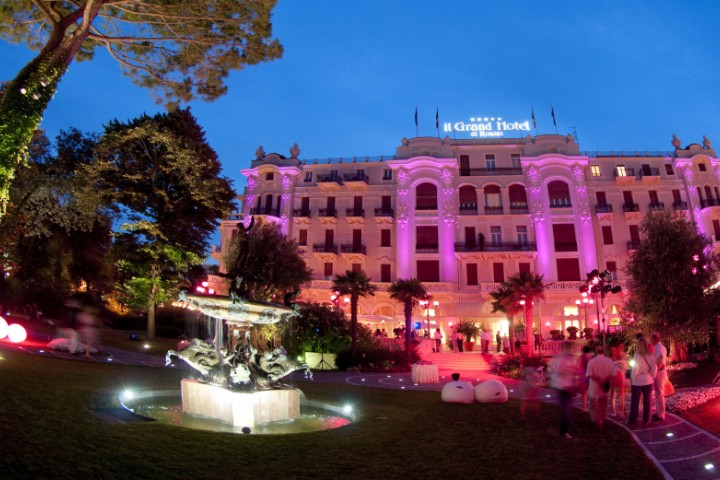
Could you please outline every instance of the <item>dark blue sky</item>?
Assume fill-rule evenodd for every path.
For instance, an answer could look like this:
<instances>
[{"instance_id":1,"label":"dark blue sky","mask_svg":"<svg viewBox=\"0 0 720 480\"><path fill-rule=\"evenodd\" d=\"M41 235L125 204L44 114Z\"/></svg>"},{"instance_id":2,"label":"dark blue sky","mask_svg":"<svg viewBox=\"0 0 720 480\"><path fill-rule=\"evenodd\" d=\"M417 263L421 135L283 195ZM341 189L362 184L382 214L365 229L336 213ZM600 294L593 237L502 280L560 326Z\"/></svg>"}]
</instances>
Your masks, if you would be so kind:
<instances>
[{"instance_id":1,"label":"dark blue sky","mask_svg":"<svg viewBox=\"0 0 720 480\"><path fill-rule=\"evenodd\" d=\"M317 158L392 154L402 138L415 136L414 111L419 108L420 135L435 135L435 109L439 106L441 121L465 121L474 116L500 116L508 120L528 120L534 106L539 133L554 133L550 109L553 104L560 133L577 132L582 150L671 150L670 137L675 132L684 144L700 143L704 134L720 146L720 89L718 85L720 66L717 38L720 2L696 1L462 1L442 2L431 0L280 0L274 16L274 34L286 47L283 59L232 74L229 94L213 103L192 102L192 108L224 165L224 172L242 189L239 170L248 167L257 147L287 155L291 144L298 142L302 158ZM76 127L85 131L101 131L102 124L113 118L124 120L159 110L146 91L135 87L100 49L95 60L71 65L41 125L53 136L61 128ZM11 79L34 54L23 47L0 43L0 79Z\"/></svg>"}]
</instances>

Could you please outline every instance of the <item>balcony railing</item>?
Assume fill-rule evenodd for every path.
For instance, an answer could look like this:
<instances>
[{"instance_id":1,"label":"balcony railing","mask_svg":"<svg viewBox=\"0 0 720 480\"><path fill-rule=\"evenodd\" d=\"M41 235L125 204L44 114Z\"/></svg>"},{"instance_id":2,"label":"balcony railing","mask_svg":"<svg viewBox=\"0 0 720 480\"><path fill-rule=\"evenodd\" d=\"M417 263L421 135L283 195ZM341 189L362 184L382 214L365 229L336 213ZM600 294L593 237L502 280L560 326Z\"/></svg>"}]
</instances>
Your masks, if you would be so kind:
<instances>
[{"instance_id":1,"label":"balcony railing","mask_svg":"<svg viewBox=\"0 0 720 480\"><path fill-rule=\"evenodd\" d=\"M555 242L555 251L558 252L570 252L577 251L577 242Z\"/></svg>"},{"instance_id":2,"label":"balcony railing","mask_svg":"<svg viewBox=\"0 0 720 480\"><path fill-rule=\"evenodd\" d=\"M417 244L416 247L416 253L438 253L439 249L438 245L426 244Z\"/></svg>"},{"instance_id":3,"label":"balcony railing","mask_svg":"<svg viewBox=\"0 0 720 480\"><path fill-rule=\"evenodd\" d=\"M635 170L632 168L625 168L622 170L616 169L614 170L614 174L615 178L631 177L635 177Z\"/></svg>"},{"instance_id":4,"label":"balcony railing","mask_svg":"<svg viewBox=\"0 0 720 480\"><path fill-rule=\"evenodd\" d=\"M653 202L655 203L650 203L648 206L648 210L651 211L663 211L665 208L664 202Z\"/></svg>"},{"instance_id":5,"label":"balcony railing","mask_svg":"<svg viewBox=\"0 0 720 480\"><path fill-rule=\"evenodd\" d=\"M360 182L369 183L369 181L368 176L364 173L347 173L349 174L344 174L342 177L343 182Z\"/></svg>"},{"instance_id":6,"label":"balcony railing","mask_svg":"<svg viewBox=\"0 0 720 480\"><path fill-rule=\"evenodd\" d=\"M296 217L311 217L311 211L308 209L296 209L294 210L293 211L293 216Z\"/></svg>"},{"instance_id":7,"label":"balcony railing","mask_svg":"<svg viewBox=\"0 0 720 480\"><path fill-rule=\"evenodd\" d=\"M366 255L366 246L364 245L343 244L341 245L340 246L340 252L343 253L359 253L365 255Z\"/></svg>"},{"instance_id":8,"label":"balcony railing","mask_svg":"<svg viewBox=\"0 0 720 480\"><path fill-rule=\"evenodd\" d=\"M488 252L523 251L536 251L537 248L535 243L527 242L499 242L495 243L477 244L467 243L455 243L455 252L479 252L483 251Z\"/></svg>"},{"instance_id":9,"label":"balcony railing","mask_svg":"<svg viewBox=\"0 0 720 480\"><path fill-rule=\"evenodd\" d=\"M623 212L639 212L639 205L636 203L624 203L623 206Z\"/></svg>"},{"instance_id":10,"label":"balcony railing","mask_svg":"<svg viewBox=\"0 0 720 480\"><path fill-rule=\"evenodd\" d=\"M336 183L339 185L343 185L342 180L340 176L336 174L318 174L316 177L316 183Z\"/></svg>"},{"instance_id":11,"label":"balcony railing","mask_svg":"<svg viewBox=\"0 0 720 480\"><path fill-rule=\"evenodd\" d=\"M393 209L383 208L375 208L375 216L378 217L394 217L394 211Z\"/></svg>"},{"instance_id":12,"label":"balcony railing","mask_svg":"<svg viewBox=\"0 0 720 480\"><path fill-rule=\"evenodd\" d=\"M595 206L596 212L597 213L612 213L613 211L612 205L608 204L598 204Z\"/></svg>"},{"instance_id":13,"label":"balcony railing","mask_svg":"<svg viewBox=\"0 0 720 480\"><path fill-rule=\"evenodd\" d=\"M712 206L716 206L720 205L720 200L716 199L704 199L706 200L701 200L701 206L702 208L706 208Z\"/></svg>"},{"instance_id":14,"label":"balcony railing","mask_svg":"<svg viewBox=\"0 0 720 480\"><path fill-rule=\"evenodd\" d=\"M551 199L550 200L550 208L568 208L572 207L571 199L567 198L553 198Z\"/></svg>"},{"instance_id":15,"label":"balcony railing","mask_svg":"<svg viewBox=\"0 0 720 480\"><path fill-rule=\"evenodd\" d=\"M364 209L353 208L350 208L346 209L346 216L351 217L363 217L365 216Z\"/></svg>"},{"instance_id":16,"label":"balcony railing","mask_svg":"<svg viewBox=\"0 0 720 480\"><path fill-rule=\"evenodd\" d=\"M659 170L658 168L641 168L639 171L637 178L641 179L645 176L658 176L660 175Z\"/></svg>"},{"instance_id":17,"label":"balcony railing","mask_svg":"<svg viewBox=\"0 0 720 480\"><path fill-rule=\"evenodd\" d=\"M637 241L629 240L631 241L627 241L627 247L628 251L637 250L637 249L639 246L640 242L638 241Z\"/></svg>"},{"instance_id":18,"label":"balcony railing","mask_svg":"<svg viewBox=\"0 0 720 480\"><path fill-rule=\"evenodd\" d=\"M491 176L514 175L522 175L523 173L522 168L497 168L493 169L481 168L460 168L460 176Z\"/></svg>"},{"instance_id":19,"label":"balcony railing","mask_svg":"<svg viewBox=\"0 0 720 480\"><path fill-rule=\"evenodd\" d=\"M319 209L317 214L321 217L337 217L337 210L335 209Z\"/></svg>"},{"instance_id":20,"label":"balcony railing","mask_svg":"<svg viewBox=\"0 0 720 480\"><path fill-rule=\"evenodd\" d=\"M502 206L485 206L484 209L484 213L487 215L501 215L505 212L504 211Z\"/></svg>"},{"instance_id":21,"label":"balcony railing","mask_svg":"<svg viewBox=\"0 0 720 480\"><path fill-rule=\"evenodd\" d=\"M280 215L280 209L278 208L272 209L274 208L268 208L263 207L259 208L251 208L250 213L252 215L269 215L279 217Z\"/></svg>"},{"instance_id":22,"label":"balcony railing","mask_svg":"<svg viewBox=\"0 0 720 480\"><path fill-rule=\"evenodd\" d=\"M675 201L677 202L673 202L673 209L676 210L688 210L688 203L684 201Z\"/></svg>"},{"instance_id":23,"label":"balcony railing","mask_svg":"<svg viewBox=\"0 0 720 480\"><path fill-rule=\"evenodd\" d=\"M338 252L338 246L333 244L313 244L313 252L328 253L332 253L337 254Z\"/></svg>"},{"instance_id":24,"label":"balcony railing","mask_svg":"<svg viewBox=\"0 0 720 480\"><path fill-rule=\"evenodd\" d=\"M512 214L525 214L529 213L529 206L526 204L518 203L516 204L511 204L509 208L509 213Z\"/></svg>"}]
</instances>

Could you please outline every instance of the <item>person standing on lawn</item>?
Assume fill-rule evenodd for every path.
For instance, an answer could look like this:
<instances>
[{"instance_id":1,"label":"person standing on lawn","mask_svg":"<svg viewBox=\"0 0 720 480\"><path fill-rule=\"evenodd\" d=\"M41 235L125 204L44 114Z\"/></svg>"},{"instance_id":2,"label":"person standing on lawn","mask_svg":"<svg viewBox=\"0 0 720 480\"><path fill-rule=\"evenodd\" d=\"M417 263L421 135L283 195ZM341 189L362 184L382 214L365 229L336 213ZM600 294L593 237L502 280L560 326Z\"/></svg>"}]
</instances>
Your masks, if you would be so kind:
<instances>
[{"instance_id":1,"label":"person standing on lawn","mask_svg":"<svg viewBox=\"0 0 720 480\"><path fill-rule=\"evenodd\" d=\"M657 373L654 380L655 413L652 417L652 421L661 421L665 419L666 408L665 407L665 385L668 380L666 367L667 359L667 349L660 341L660 334L656 332L651 335L651 341L653 348L653 355L655 358L657 369Z\"/></svg>"},{"instance_id":2,"label":"person standing on lawn","mask_svg":"<svg viewBox=\"0 0 720 480\"><path fill-rule=\"evenodd\" d=\"M648 425L650 421L651 399L652 391L657 370L654 354L650 353L648 345L644 337L640 336L636 342L636 350L633 359L634 364L631 371L631 408L628 423L631 426L635 425L638 420L640 397L643 396L643 424Z\"/></svg>"},{"instance_id":3,"label":"person standing on lawn","mask_svg":"<svg viewBox=\"0 0 720 480\"><path fill-rule=\"evenodd\" d=\"M612 378L615 376L616 368L613 360L607 357L603 346L596 347L596 355L588 361L586 375L589 381L588 395L590 399L591 406L590 410L591 418L598 428L602 431L607 412L608 395L611 387Z\"/></svg>"}]
</instances>

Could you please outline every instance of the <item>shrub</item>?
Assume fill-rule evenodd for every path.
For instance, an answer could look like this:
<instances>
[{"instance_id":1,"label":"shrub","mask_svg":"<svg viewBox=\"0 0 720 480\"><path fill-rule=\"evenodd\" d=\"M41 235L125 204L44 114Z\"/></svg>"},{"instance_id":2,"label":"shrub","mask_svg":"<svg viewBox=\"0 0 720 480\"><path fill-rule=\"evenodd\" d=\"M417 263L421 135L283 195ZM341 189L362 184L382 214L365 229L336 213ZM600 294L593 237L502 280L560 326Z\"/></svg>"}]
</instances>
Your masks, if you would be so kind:
<instances>
[{"instance_id":1,"label":"shrub","mask_svg":"<svg viewBox=\"0 0 720 480\"><path fill-rule=\"evenodd\" d=\"M521 377L521 371L523 367L545 367L546 363L542 357L534 355L529 356L523 353L519 354L513 355L506 355L500 358L495 365L496 371L498 375L516 379Z\"/></svg>"},{"instance_id":2,"label":"shrub","mask_svg":"<svg viewBox=\"0 0 720 480\"><path fill-rule=\"evenodd\" d=\"M467 320L462 320L457 327L457 332L462 333L464 337L464 341L471 342L479 335L480 329L475 323Z\"/></svg>"},{"instance_id":3,"label":"shrub","mask_svg":"<svg viewBox=\"0 0 720 480\"><path fill-rule=\"evenodd\" d=\"M371 345L358 345L354 356L349 348L342 350L337 354L336 363L338 369L345 371L349 368L357 367L364 372L406 372L411 370L411 364L419 361L419 356L413 346L410 359L409 361L405 350L389 350L385 348Z\"/></svg>"}]
</instances>

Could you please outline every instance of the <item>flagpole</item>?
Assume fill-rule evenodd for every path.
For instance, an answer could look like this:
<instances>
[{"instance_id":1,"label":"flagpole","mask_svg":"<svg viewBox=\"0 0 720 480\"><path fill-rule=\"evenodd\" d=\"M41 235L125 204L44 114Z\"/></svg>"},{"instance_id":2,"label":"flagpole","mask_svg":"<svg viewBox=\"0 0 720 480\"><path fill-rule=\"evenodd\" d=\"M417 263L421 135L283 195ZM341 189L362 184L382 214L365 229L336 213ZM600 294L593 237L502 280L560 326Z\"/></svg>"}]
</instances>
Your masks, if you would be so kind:
<instances>
[{"instance_id":1,"label":"flagpole","mask_svg":"<svg viewBox=\"0 0 720 480\"><path fill-rule=\"evenodd\" d=\"M436 124L437 134L438 138L440 138L439 121L439 107L436 106Z\"/></svg>"},{"instance_id":2,"label":"flagpole","mask_svg":"<svg viewBox=\"0 0 720 480\"><path fill-rule=\"evenodd\" d=\"M536 118L534 112L534 105L531 109L532 114L531 115L533 123L534 129L535 129L536 137L538 136L538 132Z\"/></svg>"},{"instance_id":3,"label":"flagpole","mask_svg":"<svg viewBox=\"0 0 720 480\"><path fill-rule=\"evenodd\" d=\"M557 126L556 119L554 112L554 108L552 104L551 105L551 113L553 121L555 128L556 135L558 134L558 130Z\"/></svg>"},{"instance_id":4,"label":"flagpole","mask_svg":"<svg viewBox=\"0 0 720 480\"><path fill-rule=\"evenodd\" d=\"M415 118L416 134L416 138L420 137L419 136L418 123L418 108L416 105Z\"/></svg>"}]
</instances>

